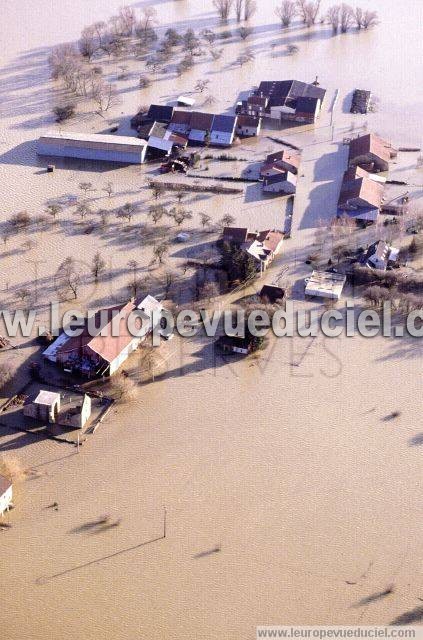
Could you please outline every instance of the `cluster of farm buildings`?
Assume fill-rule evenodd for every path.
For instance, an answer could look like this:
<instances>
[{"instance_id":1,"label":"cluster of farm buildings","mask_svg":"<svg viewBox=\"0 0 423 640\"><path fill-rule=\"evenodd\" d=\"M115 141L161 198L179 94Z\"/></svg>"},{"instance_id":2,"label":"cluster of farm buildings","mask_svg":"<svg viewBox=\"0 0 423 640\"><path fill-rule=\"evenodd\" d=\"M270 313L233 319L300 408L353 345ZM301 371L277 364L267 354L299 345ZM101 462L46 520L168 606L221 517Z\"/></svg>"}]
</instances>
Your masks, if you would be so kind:
<instances>
[{"instance_id":1,"label":"cluster of farm buildings","mask_svg":"<svg viewBox=\"0 0 423 640\"><path fill-rule=\"evenodd\" d=\"M37 154L141 164L150 159L179 158L188 145L197 146L231 147L236 137L259 137L263 120L269 120L280 125L285 121L303 124L314 124L320 115L326 92L319 84L316 77L316 82L309 84L295 80L281 81L264 81L245 98L236 104L233 114L215 114L192 110L195 100L181 96L177 106L152 104L146 112L139 112L131 119L131 127L137 131L137 138L112 135L89 135L63 132L44 135L38 140ZM149 296L140 303L134 301L99 312L98 335L92 336L87 330L74 339L62 334L44 353L46 358L61 365L64 369L88 377L113 375L141 342L127 331L126 317L135 309L143 311L150 317L153 308L160 308L160 302ZM374 134L368 133L349 140L348 162L343 178L338 201L338 216L348 216L362 225L374 223L383 207L384 179L379 174L388 170L390 160L397 154L391 145ZM257 273L262 274L281 251L285 233L276 229L253 231L247 228L224 227L222 239L247 253L254 261ZM264 193L288 196L295 196L301 163L301 150L294 148L271 153L264 159L259 176ZM306 280L305 295L339 299L345 282L345 276L331 272L315 272ZM365 263L369 268L385 269L397 259L398 251L382 240L369 247L365 255ZM122 330L118 338L112 335L110 329L113 320L122 323ZM270 297L283 296L283 291L268 291Z\"/></svg>"}]
</instances>

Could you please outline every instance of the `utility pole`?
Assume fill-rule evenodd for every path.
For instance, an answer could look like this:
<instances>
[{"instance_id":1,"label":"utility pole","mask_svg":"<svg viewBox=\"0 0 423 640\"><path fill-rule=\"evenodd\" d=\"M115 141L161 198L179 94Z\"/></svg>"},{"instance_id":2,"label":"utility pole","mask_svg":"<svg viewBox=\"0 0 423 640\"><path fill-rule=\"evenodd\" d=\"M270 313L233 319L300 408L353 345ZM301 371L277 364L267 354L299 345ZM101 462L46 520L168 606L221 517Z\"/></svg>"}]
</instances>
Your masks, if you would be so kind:
<instances>
[{"instance_id":1,"label":"utility pole","mask_svg":"<svg viewBox=\"0 0 423 640\"><path fill-rule=\"evenodd\" d=\"M163 508L163 538L166 538L166 534L167 518L167 511L165 505Z\"/></svg>"}]
</instances>

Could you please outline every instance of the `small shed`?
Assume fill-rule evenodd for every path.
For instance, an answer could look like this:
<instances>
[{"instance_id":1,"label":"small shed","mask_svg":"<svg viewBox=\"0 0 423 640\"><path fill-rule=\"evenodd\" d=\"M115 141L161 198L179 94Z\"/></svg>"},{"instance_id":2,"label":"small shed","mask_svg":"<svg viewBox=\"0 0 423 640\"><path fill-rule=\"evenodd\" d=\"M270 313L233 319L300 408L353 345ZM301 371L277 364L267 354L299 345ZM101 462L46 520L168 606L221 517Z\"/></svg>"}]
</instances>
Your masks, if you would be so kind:
<instances>
[{"instance_id":1,"label":"small shed","mask_svg":"<svg viewBox=\"0 0 423 640\"><path fill-rule=\"evenodd\" d=\"M190 107L194 106L195 102L195 99L187 97L187 96L180 95L177 99L177 105L180 106Z\"/></svg>"},{"instance_id":2,"label":"small shed","mask_svg":"<svg viewBox=\"0 0 423 640\"><path fill-rule=\"evenodd\" d=\"M13 493L13 489L11 480L0 474L0 517L4 512L9 510L12 503Z\"/></svg>"},{"instance_id":3,"label":"small shed","mask_svg":"<svg viewBox=\"0 0 423 640\"><path fill-rule=\"evenodd\" d=\"M41 390L33 401L23 407L23 415L36 419L53 424L56 423L60 410L60 402L61 398L59 393L45 390Z\"/></svg>"}]
</instances>

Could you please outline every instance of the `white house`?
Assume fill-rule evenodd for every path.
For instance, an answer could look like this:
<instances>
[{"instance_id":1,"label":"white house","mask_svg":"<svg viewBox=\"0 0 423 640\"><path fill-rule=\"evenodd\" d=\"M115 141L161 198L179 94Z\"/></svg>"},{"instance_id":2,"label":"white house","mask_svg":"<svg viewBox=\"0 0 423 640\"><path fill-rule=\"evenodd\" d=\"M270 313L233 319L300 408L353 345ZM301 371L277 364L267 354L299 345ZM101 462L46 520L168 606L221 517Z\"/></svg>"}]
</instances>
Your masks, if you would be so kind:
<instances>
[{"instance_id":1,"label":"white house","mask_svg":"<svg viewBox=\"0 0 423 640\"><path fill-rule=\"evenodd\" d=\"M237 121L236 132L238 136L245 137L251 137L258 136L261 130L261 118L248 115L239 115Z\"/></svg>"},{"instance_id":2,"label":"white house","mask_svg":"<svg viewBox=\"0 0 423 640\"><path fill-rule=\"evenodd\" d=\"M12 503L13 491L12 482L4 476L0 475L0 517L6 511L8 511Z\"/></svg>"},{"instance_id":3,"label":"white house","mask_svg":"<svg viewBox=\"0 0 423 640\"><path fill-rule=\"evenodd\" d=\"M125 164L139 164L144 163L147 149L147 141L128 136L119 136L103 134L85 134L70 132L52 132L40 136L37 145L37 154L41 155L113 162Z\"/></svg>"},{"instance_id":4,"label":"white house","mask_svg":"<svg viewBox=\"0 0 423 640\"><path fill-rule=\"evenodd\" d=\"M370 246L366 254L366 265L372 268L383 270L386 270L389 264L395 263L398 259L399 251L397 248L393 247L384 241L381 240L376 242Z\"/></svg>"}]
</instances>

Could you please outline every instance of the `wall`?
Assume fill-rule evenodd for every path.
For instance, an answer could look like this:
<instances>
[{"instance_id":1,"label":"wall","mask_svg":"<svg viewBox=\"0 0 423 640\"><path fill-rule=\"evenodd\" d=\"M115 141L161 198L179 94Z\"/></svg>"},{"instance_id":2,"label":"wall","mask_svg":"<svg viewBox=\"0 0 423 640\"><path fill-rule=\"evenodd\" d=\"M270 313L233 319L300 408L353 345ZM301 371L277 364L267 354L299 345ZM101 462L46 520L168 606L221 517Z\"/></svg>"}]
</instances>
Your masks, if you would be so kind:
<instances>
[{"instance_id":1,"label":"wall","mask_svg":"<svg viewBox=\"0 0 423 640\"><path fill-rule=\"evenodd\" d=\"M11 485L1 497L0 495L0 514L1 514L5 511L6 511L12 501L13 493L12 487Z\"/></svg>"}]
</instances>

